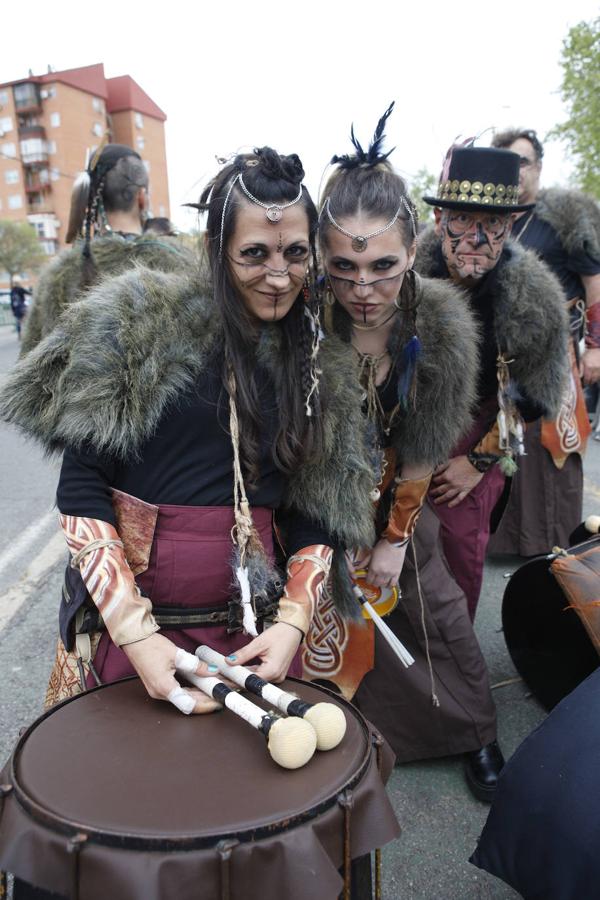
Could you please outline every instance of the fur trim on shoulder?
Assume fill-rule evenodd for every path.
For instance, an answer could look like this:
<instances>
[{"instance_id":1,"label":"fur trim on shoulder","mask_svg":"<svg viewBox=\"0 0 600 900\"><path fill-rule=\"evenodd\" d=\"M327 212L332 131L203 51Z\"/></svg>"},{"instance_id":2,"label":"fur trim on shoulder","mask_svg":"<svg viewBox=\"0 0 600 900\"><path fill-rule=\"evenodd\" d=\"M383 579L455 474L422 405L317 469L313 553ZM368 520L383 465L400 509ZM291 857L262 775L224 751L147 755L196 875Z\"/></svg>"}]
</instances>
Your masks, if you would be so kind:
<instances>
[{"instance_id":1,"label":"fur trim on shoulder","mask_svg":"<svg viewBox=\"0 0 600 900\"><path fill-rule=\"evenodd\" d=\"M151 435L168 403L176 398L202 368L215 337L216 328L211 299L199 294L196 280L141 268L136 268L116 278L106 280L92 290L86 298L68 307L53 332L20 361L6 382L0 395L0 415L40 441L48 452L59 451L68 446L78 449L92 442L96 450L124 459L135 457L144 441Z\"/></svg>"},{"instance_id":2,"label":"fur trim on shoulder","mask_svg":"<svg viewBox=\"0 0 600 900\"><path fill-rule=\"evenodd\" d=\"M102 278L115 276L136 265L142 265L149 269L183 274L196 271L199 265L196 257L178 238L141 235L134 240L126 240L117 234L94 239L91 245L93 258L98 274L98 283ZM81 287L83 261L80 243L66 250L44 270L34 292L33 303L27 318L21 348L21 356L31 351L55 327L62 312L68 305L82 298L85 293Z\"/></svg>"},{"instance_id":3,"label":"fur trim on shoulder","mask_svg":"<svg viewBox=\"0 0 600 900\"><path fill-rule=\"evenodd\" d=\"M568 322L562 289L558 280L532 250L525 249L518 242L508 241L504 249L495 292L495 327L500 348L513 360L510 369L513 379L528 398L541 406L549 418L557 414L568 373ZM436 270L439 239L433 227L429 227L419 237L415 269L425 276Z\"/></svg>"},{"instance_id":4,"label":"fur trim on shoulder","mask_svg":"<svg viewBox=\"0 0 600 900\"><path fill-rule=\"evenodd\" d=\"M579 191L556 188L540 190L536 201L535 212L538 217L552 226L557 233L561 243L568 253L585 252L600 262L600 204L591 197Z\"/></svg>"},{"instance_id":5,"label":"fur trim on shoulder","mask_svg":"<svg viewBox=\"0 0 600 900\"><path fill-rule=\"evenodd\" d=\"M529 398L541 406L548 417L553 417L558 413L568 376L568 349L569 330L563 290L558 280L533 251L511 241L505 251L508 257L499 274L500 295L496 304L495 324L500 346L514 361L510 366L511 376Z\"/></svg>"},{"instance_id":6,"label":"fur trim on shoulder","mask_svg":"<svg viewBox=\"0 0 600 900\"><path fill-rule=\"evenodd\" d=\"M417 330L422 348L417 362L416 373L416 404L401 415L392 433L399 460L405 463L420 463L433 467L446 460L461 436L469 427L476 398L477 377L479 365L478 342L479 336L477 326L461 291L447 281L421 278L421 297L417 312ZM399 328L392 335L391 349L395 357L399 353L408 337Z\"/></svg>"}]
</instances>

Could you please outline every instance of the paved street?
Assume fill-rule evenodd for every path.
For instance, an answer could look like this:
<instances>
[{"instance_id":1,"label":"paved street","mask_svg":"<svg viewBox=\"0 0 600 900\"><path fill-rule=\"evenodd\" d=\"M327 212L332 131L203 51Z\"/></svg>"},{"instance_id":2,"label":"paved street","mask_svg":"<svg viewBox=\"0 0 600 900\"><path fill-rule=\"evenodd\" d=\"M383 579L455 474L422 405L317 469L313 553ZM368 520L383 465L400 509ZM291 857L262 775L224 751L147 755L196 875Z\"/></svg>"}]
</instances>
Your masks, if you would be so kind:
<instances>
[{"instance_id":1,"label":"paved street","mask_svg":"<svg viewBox=\"0 0 600 900\"><path fill-rule=\"evenodd\" d=\"M40 711L56 638L56 611L60 594L61 570L66 556L61 537L57 537L56 514L53 507L58 465L43 458L39 450L11 429L0 424L0 706L2 713L0 756L6 758L18 734ZM467 900L515 898L516 894L499 881L478 871L467 862L487 815L487 807L472 798L465 787L460 760L448 759L396 767L389 784L390 795L404 830L401 839L384 851L384 897L388 900ZM520 681L502 687L502 683L516 677L500 631L500 606L506 575L518 566L518 560L488 563L477 628L488 663L499 713L500 739L507 756L545 715ZM600 511L600 444L591 441L586 462L586 514ZM17 357L17 345L14 331L0 327L0 383Z\"/></svg>"}]
</instances>

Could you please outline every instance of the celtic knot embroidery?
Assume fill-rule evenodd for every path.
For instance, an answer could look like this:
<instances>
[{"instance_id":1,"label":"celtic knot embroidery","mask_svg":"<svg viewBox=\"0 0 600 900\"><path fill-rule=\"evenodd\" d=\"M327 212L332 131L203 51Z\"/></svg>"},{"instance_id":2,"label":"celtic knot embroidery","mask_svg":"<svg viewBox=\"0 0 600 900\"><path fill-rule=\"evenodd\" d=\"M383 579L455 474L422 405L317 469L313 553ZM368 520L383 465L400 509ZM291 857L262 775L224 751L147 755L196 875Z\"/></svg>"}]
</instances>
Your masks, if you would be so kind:
<instances>
[{"instance_id":1,"label":"celtic knot embroidery","mask_svg":"<svg viewBox=\"0 0 600 900\"><path fill-rule=\"evenodd\" d=\"M336 609L328 588L323 593L318 604L305 644L303 660L305 673L316 677L336 674L340 669L342 664L344 651L348 642L348 629Z\"/></svg>"}]
</instances>

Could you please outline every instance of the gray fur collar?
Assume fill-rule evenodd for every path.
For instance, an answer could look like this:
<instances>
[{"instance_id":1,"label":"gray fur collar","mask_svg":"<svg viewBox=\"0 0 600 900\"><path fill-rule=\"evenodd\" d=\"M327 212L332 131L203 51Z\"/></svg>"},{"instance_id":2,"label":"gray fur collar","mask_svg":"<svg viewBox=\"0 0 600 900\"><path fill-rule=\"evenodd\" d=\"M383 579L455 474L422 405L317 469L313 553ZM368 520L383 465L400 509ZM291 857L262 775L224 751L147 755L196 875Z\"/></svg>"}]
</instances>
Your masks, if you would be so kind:
<instances>
[{"instance_id":1,"label":"gray fur collar","mask_svg":"<svg viewBox=\"0 0 600 900\"><path fill-rule=\"evenodd\" d=\"M535 212L538 217L552 226L557 233L561 243L568 253L585 251L600 262L600 205L592 198L578 191L554 188L540 190L536 200Z\"/></svg>"},{"instance_id":2,"label":"gray fur collar","mask_svg":"<svg viewBox=\"0 0 600 900\"><path fill-rule=\"evenodd\" d=\"M495 308L495 326L499 346L513 361L510 366L512 378L531 400L541 405L550 418L558 412L568 372L567 342L568 338L568 324L562 289L557 279L532 251L524 248L516 242L509 241L503 252L503 264L497 277L498 292ZM437 250L440 241L431 226L419 238L415 269L425 276L437 271Z\"/></svg>"},{"instance_id":3,"label":"gray fur collar","mask_svg":"<svg viewBox=\"0 0 600 900\"><path fill-rule=\"evenodd\" d=\"M91 445L97 452L125 460L135 459L167 409L206 366L221 337L221 324L212 297L198 286L197 279L138 268L97 285L86 298L67 307L56 330L20 361L0 392L0 415L42 443L47 452L61 451L66 446L76 449ZM325 420L325 450L321 458L301 467L289 481L286 502L320 523L345 546L369 545L373 539L373 507L369 496L376 479L367 450L356 365L350 350L333 336L323 342L320 359L329 399ZM278 327L269 325L262 328L257 354L259 362L276 374L281 361Z\"/></svg>"}]
</instances>

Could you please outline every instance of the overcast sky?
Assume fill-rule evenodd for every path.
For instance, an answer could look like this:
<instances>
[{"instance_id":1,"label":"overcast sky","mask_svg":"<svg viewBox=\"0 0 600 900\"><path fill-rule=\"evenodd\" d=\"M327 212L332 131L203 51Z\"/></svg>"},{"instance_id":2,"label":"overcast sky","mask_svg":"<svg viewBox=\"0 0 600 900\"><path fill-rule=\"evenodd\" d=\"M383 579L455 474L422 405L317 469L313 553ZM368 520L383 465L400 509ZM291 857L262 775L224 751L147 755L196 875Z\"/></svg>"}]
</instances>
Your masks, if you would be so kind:
<instances>
[{"instance_id":1,"label":"overcast sky","mask_svg":"<svg viewBox=\"0 0 600 900\"><path fill-rule=\"evenodd\" d=\"M305 165L308 186L315 193L328 158L349 149L349 123L354 122L358 137L368 140L377 120L393 98L397 107L388 124L389 147L396 146L392 159L398 170L409 178L423 166L437 173L446 148L458 134L469 136L490 127L516 124L535 128L541 136L566 116L559 97L561 44L571 26L599 15L598 0L577 0L551 5L532 0L485 0L481 2L426 0L402 3L397 0L303 0L207 0L193 4L182 0L77 2L30 0L3 4L0 20L5 37L0 54L0 82L26 77L30 67L34 74L103 62L107 78L129 73L167 114L166 132L172 219L184 230L194 225L196 214L180 205L198 197L201 188L216 170L215 155L225 156L240 148L270 144L282 152L298 152ZM567 183L570 167L560 143L547 144L543 183Z\"/></svg>"}]
</instances>

